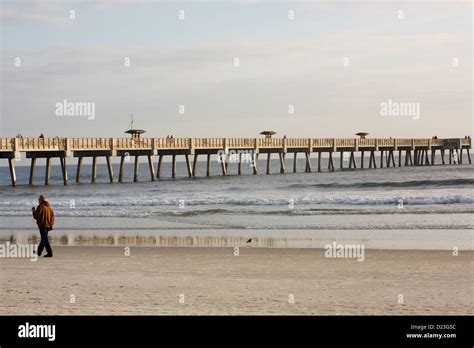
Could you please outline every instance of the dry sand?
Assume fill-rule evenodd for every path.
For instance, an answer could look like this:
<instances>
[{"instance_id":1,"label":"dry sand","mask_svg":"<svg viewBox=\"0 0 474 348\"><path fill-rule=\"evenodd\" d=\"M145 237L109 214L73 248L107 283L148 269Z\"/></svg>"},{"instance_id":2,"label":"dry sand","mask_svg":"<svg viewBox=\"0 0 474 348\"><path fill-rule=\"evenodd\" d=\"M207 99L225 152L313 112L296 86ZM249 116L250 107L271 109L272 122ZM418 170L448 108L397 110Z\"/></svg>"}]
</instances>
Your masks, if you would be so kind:
<instances>
[{"instance_id":1,"label":"dry sand","mask_svg":"<svg viewBox=\"0 0 474 348\"><path fill-rule=\"evenodd\" d=\"M359 263L354 259L326 259L323 249L295 249L241 248L239 257L229 248L158 248L132 247L130 256L125 256L122 247L54 247L55 257L32 262L28 259L0 259L1 279L0 314L210 314L473 314L473 251L462 251L456 257L449 251L421 251L365 250L365 261ZM294 303L289 303L289 294L294 294ZM399 294L403 295L403 304L398 303ZM70 303L71 295L75 295L75 303Z\"/></svg>"}]
</instances>

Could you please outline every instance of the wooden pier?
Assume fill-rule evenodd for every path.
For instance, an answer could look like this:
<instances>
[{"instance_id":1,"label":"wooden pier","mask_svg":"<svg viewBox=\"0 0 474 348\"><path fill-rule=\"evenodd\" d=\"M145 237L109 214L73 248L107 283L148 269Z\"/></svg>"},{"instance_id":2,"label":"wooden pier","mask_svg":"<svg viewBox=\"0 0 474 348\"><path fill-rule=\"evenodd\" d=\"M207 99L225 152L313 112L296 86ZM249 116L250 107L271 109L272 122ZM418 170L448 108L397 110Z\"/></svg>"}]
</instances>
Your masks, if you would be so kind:
<instances>
[{"instance_id":1,"label":"wooden pier","mask_svg":"<svg viewBox=\"0 0 474 348\"><path fill-rule=\"evenodd\" d=\"M286 172L285 161L287 154L293 154L293 172L297 172L296 159L299 154L305 158L305 172L313 172L311 156L317 154L317 171L321 172L321 155L328 154L328 171L335 171L335 157L338 153L340 157L339 168L344 168L344 162L348 162L348 169L366 168L364 162L368 158L368 168L377 168L375 152L380 152L379 167L416 166L434 165L436 152L440 151L442 165L449 164L463 164L463 155L465 151L470 165L471 138L428 139L356 138L245 138L145 138L135 135L130 138L0 138L0 158L8 160L12 186L16 185L17 181L14 163L23 151L31 161L29 184L34 185L36 161L44 158L46 162L45 185L49 185L52 159L58 159L61 166L64 185L68 184L67 159L73 157L77 158L76 182L80 182L83 157L92 157L92 182L96 181L96 167L98 158L104 158L107 164L110 183L123 181L125 159L134 158L134 182L138 181L139 157L146 156L149 166L150 181L161 178L163 158L169 155L172 159L172 178L176 177L176 156L185 156L187 173L190 178L195 176L199 156L205 156L207 163L206 175L210 177L211 155L217 155L217 161L221 167L223 176L229 174L229 155L237 156L237 175L242 174L242 160L250 156L254 175L259 173L258 163L259 155L267 155L265 173L270 175L270 162L272 153L279 157L281 174ZM110 157L120 157L119 176L115 179ZM153 156L158 156L156 172L153 161ZM356 161L356 153L360 154L359 167Z\"/></svg>"}]
</instances>

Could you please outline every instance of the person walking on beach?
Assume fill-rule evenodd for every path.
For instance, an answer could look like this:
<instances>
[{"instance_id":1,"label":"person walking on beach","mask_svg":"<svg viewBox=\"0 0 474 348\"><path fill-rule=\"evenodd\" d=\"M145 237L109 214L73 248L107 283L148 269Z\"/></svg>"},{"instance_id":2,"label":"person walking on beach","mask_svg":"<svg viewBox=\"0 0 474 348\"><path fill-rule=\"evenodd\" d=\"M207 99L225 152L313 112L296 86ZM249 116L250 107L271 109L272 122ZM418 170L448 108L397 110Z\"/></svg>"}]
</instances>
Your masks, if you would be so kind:
<instances>
[{"instance_id":1,"label":"person walking on beach","mask_svg":"<svg viewBox=\"0 0 474 348\"><path fill-rule=\"evenodd\" d=\"M53 255L52 249L48 239L48 232L53 229L53 225L55 221L54 213L45 195L40 195L38 200L40 204L35 208L34 206L32 209L33 217L36 221L41 236L41 240L38 247L37 251L37 255L41 256L43 249L46 248L47 254L43 257L52 257Z\"/></svg>"}]
</instances>

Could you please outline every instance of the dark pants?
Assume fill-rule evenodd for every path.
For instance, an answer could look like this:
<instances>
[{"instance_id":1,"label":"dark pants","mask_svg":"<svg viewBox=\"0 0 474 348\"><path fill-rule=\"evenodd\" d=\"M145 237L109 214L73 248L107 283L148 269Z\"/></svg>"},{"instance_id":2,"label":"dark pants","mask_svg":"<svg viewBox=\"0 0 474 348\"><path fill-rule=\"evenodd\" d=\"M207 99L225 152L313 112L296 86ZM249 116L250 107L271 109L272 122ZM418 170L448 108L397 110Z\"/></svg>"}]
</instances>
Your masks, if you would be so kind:
<instances>
[{"instance_id":1,"label":"dark pants","mask_svg":"<svg viewBox=\"0 0 474 348\"><path fill-rule=\"evenodd\" d=\"M49 242L48 237L48 228L44 227L39 227L40 234L41 236L41 240L39 244L37 252L38 256L41 256L43 249L46 248L47 254L52 254L52 249Z\"/></svg>"}]
</instances>

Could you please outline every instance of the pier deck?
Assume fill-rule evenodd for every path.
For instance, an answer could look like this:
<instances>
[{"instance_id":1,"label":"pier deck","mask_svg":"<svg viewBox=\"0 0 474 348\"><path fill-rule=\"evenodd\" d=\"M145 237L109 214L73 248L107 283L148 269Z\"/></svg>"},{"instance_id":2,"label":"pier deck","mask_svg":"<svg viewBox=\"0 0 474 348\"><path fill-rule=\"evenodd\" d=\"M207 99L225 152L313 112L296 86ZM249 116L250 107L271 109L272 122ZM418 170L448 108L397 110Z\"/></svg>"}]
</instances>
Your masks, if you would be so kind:
<instances>
[{"instance_id":1,"label":"pier deck","mask_svg":"<svg viewBox=\"0 0 474 348\"><path fill-rule=\"evenodd\" d=\"M293 172L296 172L296 160L299 153L305 154L306 162L305 172L311 172L311 153L318 153L317 172L321 172L321 153L328 153L328 170L334 171L334 153L340 153L340 168L343 168L343 158L348 152L349 169L356 169L355 153L360 153L360 168L364 168L365 153L368 152L369 168L377 168L375 157L376 150L380 152L380 167L396 166L394 152L398 152L398 166L402 166L403 151L404 152L404 166L434 165L436 152L440 151L442 164L462 164L464 150L471 165L471 138L452 138L444 139L356 138L58 138L0 138L0 158L8 160L12 186L17 184L14 163L23 151L31 161L29 184L33 185L34 181L36 160L41 157L46 159L45 185L49 184L51 159L56 158L60 160L64 185L68 182L66 159L72 157L78 158L76 182L80 182L83 157L89 157L93 159L91 182L96 181L96 165L98 157L105 157L107 162L110 182L115 182L110 157L121 157L118 182L123 182L124 161L132 156L135 158L134 181L138 181L138 162L140 156L146 156L149 164L150 178L153 181L160 178L163 156L172 156L172 177L176 177L176 156L181 155L185 157L189 177L194 177L199 155L207 155L207 176L210 176L211 156L217 154L217 161L222 169L222 174L226 176L229 162L238 163L238 174L242 174L241 167L243 161L251 162L254 174L259 174L257 165L259 154L267 154L267 164L265 173L270 174L270 164L271 154L277 154L280 161L280 173L285 173L285 159L288 152L294 155ZM152 156L158 156L158 162L155 174ZM195 156L191 165L190 155ZM444 155L448 150L448 160Z\"/></svg>"}]
</instances>

